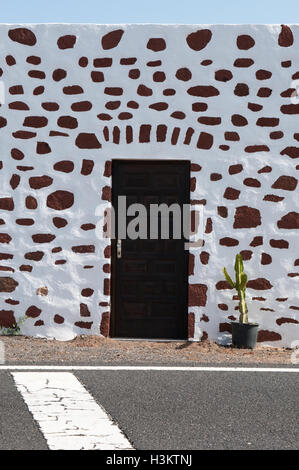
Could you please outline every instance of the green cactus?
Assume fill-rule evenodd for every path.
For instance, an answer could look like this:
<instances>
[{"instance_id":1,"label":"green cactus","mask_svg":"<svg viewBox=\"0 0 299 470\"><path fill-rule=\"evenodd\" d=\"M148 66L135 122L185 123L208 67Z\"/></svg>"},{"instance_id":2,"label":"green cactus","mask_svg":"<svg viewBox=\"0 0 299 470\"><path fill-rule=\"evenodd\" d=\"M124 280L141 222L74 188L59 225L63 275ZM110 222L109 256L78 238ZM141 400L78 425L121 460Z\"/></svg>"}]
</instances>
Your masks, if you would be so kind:
<instances>
[{"instance_id":1,"label":"green cactus","mask_svg":"<svg viewBox=\"0 0 299 470\"><path fill-rule=\"evenodd\" d=\"M243 261L241 254L237 254L236 256L234 270L235 268L235 272L236 280L234 283L233 281L227 272L226 268L223 268L223 272L227 281L231 287L236 289L238 294L239 300L239 308L240 314L239 319L240 323L248 323L248 314L247 316L248 310L247 305L245 299L245 294L247 282L247 276L244 271Z\"/></svg>"}]
</instances>

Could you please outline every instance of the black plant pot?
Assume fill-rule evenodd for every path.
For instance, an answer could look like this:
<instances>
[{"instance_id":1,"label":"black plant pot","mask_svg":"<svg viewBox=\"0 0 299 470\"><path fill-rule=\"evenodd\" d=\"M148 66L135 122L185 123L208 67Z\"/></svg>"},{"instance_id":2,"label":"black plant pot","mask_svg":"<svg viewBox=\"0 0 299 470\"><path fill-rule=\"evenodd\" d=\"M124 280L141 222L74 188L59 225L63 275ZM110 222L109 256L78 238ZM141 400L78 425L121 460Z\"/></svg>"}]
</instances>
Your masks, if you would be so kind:
<instances>
[{"instance_id":1,"label":"black plant pot","mask_svg":"<svg viewBox=\"0 0 299 470\"><path fill-rule=\"evenodd\" d=\"M249 323L231 322L232 328L232 345L238 348L251 349L255 347L257 339L258 329L259 324L253 323Z\"/></svg>"}]
</instances>

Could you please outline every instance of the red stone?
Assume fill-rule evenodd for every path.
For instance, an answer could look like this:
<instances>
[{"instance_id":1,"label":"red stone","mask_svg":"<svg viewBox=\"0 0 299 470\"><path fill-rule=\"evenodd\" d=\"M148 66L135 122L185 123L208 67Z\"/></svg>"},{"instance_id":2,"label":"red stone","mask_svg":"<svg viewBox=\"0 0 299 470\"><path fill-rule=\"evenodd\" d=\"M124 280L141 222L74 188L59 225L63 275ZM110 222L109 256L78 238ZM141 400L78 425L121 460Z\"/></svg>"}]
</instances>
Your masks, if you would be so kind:
<instances>
[{"instance_id":1,"label":"red stone","mask_svg":"<svg viewBox=\"0 0 299 470\"><path fill-rule=\"evenodd\" d=\"M108 50L117 47L124 33L124 31L125 30L119 29L111 31L103 36L101 41L102 47L104 50Z\"/></svg>"},{"instance_id":2,"label":"red stone","mask_svg":"<svg viewBox=\"0 0 299 470\"><path fill-rule=\"evenodd\" d=\"M195 321L195 317L194 313L189 313L188 316L188 338L192 339L193 337L194 339L194 333Z\"/></svg>"},{"instance_id":3,"label":"red stone","mask_svg":"<svg viewBox=\"0 0 299 470\"><path fill-rule=\"evenodd\" d=\"M292 46L294 41L293 34L289 26L285 25L281 25L281 31L279 35L278 42L278 44L282 47L288 47Z\"/></svg>"},{"instance_id":4,"label":"red stone","mask_svg":"<svg viewBox=\"0 0 299 470\"><path fill-rule=\"evenodd\" d=\"M74 203L74 194L68 191L58 190L48 195L47 200L47 206L55 210L62 210L70 208Z\"/></svg>"},{"instance_id":5,"label":"red stone","mask_svg":"<svg viewBox=\"0 0 299 470\"><path fill-rule=\"evenodd\" d=\"M16 324L16 320L14 316L14 312L10 310L0 310L0 327L7 328L11 328L15 326Z\"/></svg>"},{"instance_id":6,"label":"red stone","mask_svg":"<svg viewBox=\"0 0 299 470\"><path fill-rule=\"evenodd\" d=\"M100 333L105 337L109 337L110 323L110 312L103 312L102 315L100 327Z\"/></svg>"},{"instance_id":7,"label":"red stone","mask_svg":"<svg viewBox=\"0 0 299 470\"><path fill-rule=\"evenodd\" d=\"M208 287L204 284L189 284L189 298L188 305L191 306L205 306L207 301L207 293Z\"/></svg>"},{"instance_id":8,"label":"red stone","mask_svg":"<svg viewBox=\"0 0 299 470\"><path fill-rule=\"evenodd\" d=\"M76 36L72 35L64 35L66 36L62 36L57 40L57 44L59 48L60 49L66 49L73 48L76 42Z\"/></svg>"},{"instance_id":9,"label":"red stone","mask_svg":"<svg viewBox=\"0 0 299 470\"><path fill-rule=\"evenodd\" d=\"M9 30L8 35L11 40L27 46L34 46L36 43L36 37L34 33L30 30L27 28L17 28Z\"/></svg>"},{"instance_id":10,"label":"red stone","mask_svg":"<svg viewBox=\"0 0 299 470\"><path fill-rule=\"evenodd\" d=\"M33 305L28 308L27 309L25 313L26 315L27 316L31 318L35 318L39 316L41 314L42 310Z\"/></svg>"},{"instance_id":11,"label":"red stone","mask_svg":"<svg viewBox=\"0 0 299 470\"><path fill-rule=\"evenodd\" d=\"M188 46L192 49L196 51L199 51L205 48L210 41L212 37L212 32L208 29L201 29L188 35L186 39Z\"/></svg>"}]
</instances>

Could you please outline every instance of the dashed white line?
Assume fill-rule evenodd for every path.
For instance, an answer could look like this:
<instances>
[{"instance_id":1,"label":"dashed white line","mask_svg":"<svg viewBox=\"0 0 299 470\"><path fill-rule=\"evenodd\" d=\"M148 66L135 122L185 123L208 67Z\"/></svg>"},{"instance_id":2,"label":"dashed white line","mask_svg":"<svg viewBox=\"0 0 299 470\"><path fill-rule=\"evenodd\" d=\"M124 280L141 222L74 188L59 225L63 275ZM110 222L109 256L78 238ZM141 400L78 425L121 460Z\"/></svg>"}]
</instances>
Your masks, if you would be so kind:
<instances>
[{"instance_id":1,"label":"dashed white line","mask_svg":"<svg viewBox=\"0 0 299 470\"><path fill-rule=\"evenodd\" d=\"M54 450L133 450L132 446L116 424L112 421L103 408L96 403L94 399L74 375L69 372L14 372L12 375L17 387L34 418L37 422L47 442L49 449Z\"/></svg>"}]
</instances>

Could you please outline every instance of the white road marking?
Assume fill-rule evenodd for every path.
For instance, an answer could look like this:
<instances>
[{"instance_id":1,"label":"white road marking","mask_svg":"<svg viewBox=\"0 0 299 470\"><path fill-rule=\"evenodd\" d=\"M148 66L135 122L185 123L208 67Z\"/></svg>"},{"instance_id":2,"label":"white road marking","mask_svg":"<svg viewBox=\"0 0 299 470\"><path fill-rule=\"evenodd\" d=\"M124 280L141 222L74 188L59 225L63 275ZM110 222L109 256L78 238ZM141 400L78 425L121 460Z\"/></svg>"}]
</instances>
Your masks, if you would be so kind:
<instances>
[{"instance_id":1,"label":"white road marking","mask_svg":"<svg viewBox=\"0 0 299 470\"><path fill-rule=\"evenodd\" d=\"M218 366L220 367L190 366L87 366L47 365L0 365L0 370L9 370L7 371L20 370L28 371L32 370L39 371L45 370L50 371L126 371L173 371L208 372L280 372L285 373L289 372L294 373L299 372L299 367L228 367Z\"/></svg>"},{"instance_id":2,"label":"white road marking","mask_svg":"<svg viewBox=\"0 0 299 470\"><path fill-rule=\"evenodd\" d=\"M34 418L37 422L47 442L49 449L54 450L131 450L134 449L115 423L114 424L105 411L97 403L75 376L68 372L16 372L12 374L17 387Z\"/></svg>"}]
</instances>

